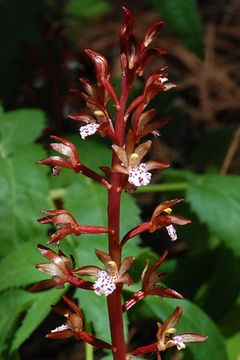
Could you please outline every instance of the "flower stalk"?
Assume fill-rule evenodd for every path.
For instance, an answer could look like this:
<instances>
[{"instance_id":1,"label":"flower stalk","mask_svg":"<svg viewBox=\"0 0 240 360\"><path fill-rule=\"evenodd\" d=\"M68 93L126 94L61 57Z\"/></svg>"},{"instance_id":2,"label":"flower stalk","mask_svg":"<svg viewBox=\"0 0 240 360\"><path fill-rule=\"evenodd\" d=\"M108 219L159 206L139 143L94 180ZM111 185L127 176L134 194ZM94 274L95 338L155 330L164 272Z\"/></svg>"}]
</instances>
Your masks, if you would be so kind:
<instances>
[{"instance_id":1,"label":"flower stalk","mask_svg":"<svg viewBox=\"0 0 240 360\"><path fill-rule=\"evenodd\" d=\"M49 248L39 245L39 251L49 262L36 265L37 269L53 277L50 279L44 280L32 286L31 290L36 291L52 287L62 288L67 284L82 290L92 291L98 296L107 297L108 319L111 336L111 344L105 342L85 330L82 310L71 300L64 296L64 300L71 309L67 310L54 306L55 310L66 318L66 322L49 333L46 337L54 339L73 336L77 340L84 341L94 347L112 350L113 360L123 360L154 351L161 360L161 353L171 347L176 346L179 350L185 348L185 342L203 342L208 337L190 332L174 336L176 329L173 327L183 313L180 307L163 323L158 322L157 341L152 344L132 350L129 355L124 332L123 314L147 296L167 297L181 299L182 295L175 291L159 284L165 275L157 270L168 255L165 251L153 265L146 258L146 265L142 272L142 287L123 303L122 292L124 284L130 286L133 282L128 272L134 261L134 256L122 258L123 247L132 238L146 231L151 233L160 229L167 232L172 241L177 240L177 231L175 227L187 224L191 221L172 213L172 207L184 199L176 199L162 202L155 209L150 220L134 226L120 240L121 196L123 191L130 192L144 188L151 182L152 170L160 170L169 167L168 163L155 160L144 160L152 145L152 141L148 139L142 142L142 138L153 135L158 136L158 129L167 124L171 118L154 120L156 109L146 109L150 102L159 92L171 90L177 86L169 83L166 68L162 67L147 77L143 93L129 104L128 99L135 77L143 75L147 64L153 57L165 55L164 49L148 48L164 26L160 20L149 28L142 43L133 33L134 17L130 10L124 7L124 21L120 29L121 53L120 57L121 71L121 87L119 97L116 93L110 77L108 62L104 56L87 48L86 52L95 66L96 74L96 83L92 84L87 78L81 78L82 91L72 89L72 92L85 101L88 113L81 112L68 115L72 120L82 123L79 130L82 141L98 132L103 137L108 137L111 142L112 162L111 167L100 167L105 176L100 175L81 163L76 146L68 140L55 136L51 137L58 142L50 143L51 147L61 155L51 156L38 162L52 167L54 176L60 175L62 167L71 170L77 175L85 176L104 186L108 195L108 226L80 224L70 212L64 209L42 210L44 216L37 221L42 224L54 224L57 228L48 242L60 246L66 236L72 234L78 237L82 234L105 234L108 239L108 253L96 248L94 253L104 265L104 269L94 265L89 265L77 268L74 259L65 255L60 249L58 253ZM110 99L114 102L115 114L114 120L110 118L107 106ZM97 278L94 282L84 278L86 275Z\"/></svg>"}]
</instances>

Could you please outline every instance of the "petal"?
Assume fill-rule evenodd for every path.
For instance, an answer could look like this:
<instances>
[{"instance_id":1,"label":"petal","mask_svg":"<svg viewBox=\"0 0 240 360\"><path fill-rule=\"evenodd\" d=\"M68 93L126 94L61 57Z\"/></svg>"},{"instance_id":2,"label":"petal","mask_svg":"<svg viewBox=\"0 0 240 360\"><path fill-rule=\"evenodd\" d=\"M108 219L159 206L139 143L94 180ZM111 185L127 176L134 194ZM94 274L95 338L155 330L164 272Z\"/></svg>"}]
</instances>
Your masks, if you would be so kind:
<instances>
[{"instance_id":1,"label":"petal","mask_svg":"<svg viewBox=\"0 0 240 360\"><path fill-rule=\"evenodd\" d=\"M156 161L150 160L152 161L147 161L146 164L146 168L147 170L160 169L160 170L163 169L167 168L171 165L169 163L165 162Z\"/></svg>"},{"instance_id":2,"label":"petal","mask_svg":"<svg viewBox=\"0 0 240 360\"><path fill-rule=\"evenodd\" d=\"M87 124L95 121L94 117L91 116L91 115L81 112L80 113L72 114L68 115L68 117L76 121L83 122Z\"/></svg>"},{"instance_id":3,"label":"petal","mask_svg":"<svg viewBox=\"0 0 240 360\"><path fill-rule=\"evenodd\" d=\"M127 272L130 267L131 267L133 262L134 262L135 258L134 256L130 256L125 258L124 259L121 264L119 271L119 277L120 277Z\"/></svg>"},{"instance_id":4,"label":"petal","mask_svg":"<svg viewBox=\"0 0 240 360\"><path fill-rule=\"evenodd\" d=\"M105 265L108 263L106 262L112 261L112 259L109 254L106 253L98 249L95 249L95 253L96 255L103 264Z\"/></svg>"},{"instance_id":5,"label":"petal","mask_svg":"<svg viewBox=\"0 0 240 360\"><path fill-rule=\"evenodd\" d=\"M184 342L182 343L195 342L203 342L207 340L208 338L208 336L201 335L201 334L194 333L188 332L190 333L185 333L177 335L172 337L172 340L177 341Z\"/></svg>"},{"instance_id":6,"label":"petal","mask_svg":"<svg viewBox=\"0 0 240 360\"><path fill-rule=\"evenodd\" d=\"M98 86L101 85L101 82L103 78L107 78L109 75L108 66L108 62L106 58L102 55L96 52L89 49L86 49L85 51L89 57L90 57L94 64L96 69L96 72L98 80Z\"/></svg>"},{"instance_id":7,"label":"petal","mask_svg":"<svg viewBox=\"0 0 240 360\"><path fill-rule=\"evenodd\" d=\"M67 330L60 331L48 333L46 336L47 338L56 339L68 338L73 336L75 335L73 331L69 329Z\"/></svg>"},{"instance_id":8,"label":"petal","mask_svg":"<svg viewBox=\"0 0 240 360\"><path fill-rule=\"evenodd\" d=\"M152 219L157 216L161 214L165 209L170 208L176 204L184 201L184 199L179 198L177 199L176 199L168 201L163 202L158 205L155 209L152 216Z\"/></svg>"},{"instance_id":9,"label":"petal","mask_svg":"<svg viewBox=\"0 0 240 360\"><path fill-rule=\"evenodd\" d=\"M136 148L134 152L138 154L139 156L139 163L140 163L142 159L147 153L149 151L152 144L152 141L148 140L150 141L145 142L141 144Z\"/></svg>"},{"instance_id":10,"label":"petal","mask_svg":"<svg viewBox=\"0 0 240 360\"><path fill-rule=\"evenodd\" d=\"M119 159L124 165L127 169L128 165L128 161L127 157L126 152L123 148L116 145L112 145L112 147Z\"/></svg>"},{"instance_id":11,"label":"petal","mask_svg":"<svg viewBox=\"0 0 240 360\"><path fill-rule=\"evenodd\" d=\"M158 21L152 25L147 32L144 38L144 47L148 47L153 40L157 37L160 31L163 27L164 26L164 22L160 21Z\"/></svg>"},{"instance_id":12,"label":"petal","mask_svg":"<svg viewBox=\"0 0 240 360\"><path fill-rule=\"evenodd\" d=\"M173 241L177 240L177 234L176 229L172 226L174 225L168 225L167 227L166 225L166 230L167 230L169 237L170 235L171 241Z\"/></svg>"},{"instance_id":13,"label":"petal","mask_svg":"<svg viewBox=\"0 0 240 360\"><path fill-rule=\"evenodd\" d=\"M145 186L149 184L151 180L152 174L146 170L146 164L144 163L140 163L140 165L136 167L132 167L128 169L129 173L129 175L128 179L129 183L138 187L139 186Z\"/></svg>"},{"instance_id":14,"label":"petal","mask_svg":"<svg viewBox=\"0 0 240 360\"><path fill-rule=\"evenodd\" d=\"M106 271L102 270L103 271L99 271L99 276L97 280L94 284L93 289L94 287L94 291L98 296L102 295L107 296L111 294L116 288L115 282L116 278L112 276L108 275L108 274Z\"/></svg>"},{"instance_id":15,"label":"petal","mask_svg":"<svg viewBox=\"0 0 240 360\"><path fill-rule=\"evenodd\" d=\"M88 265L90 266L85 266L77 269L72 272L75 274L90 276L94 276L97 277L99 272L100 271L102 270L98 267L96 266L92 266Z\"/></svg>"},{"instance_id":16,"label":"petal","mask_svg":"<svg viewBox=\"0 0 240 360\"><path fill-rule=\"evenodd\" d=\"M101 125L94 122L91 123L84 126L81 126L79 130L81 138L84 139L87 137L95 134L100 126Z\"/></svg>"},{"instance_id":17,"label":"petal","mask_svg":"<svg viewBox=\"0 0 240 360\"><path fill-rule=\"evenodd\" d=\"M181 317L182 313L182 309L181 307L177 307L175 310L163 324L163 328L165 332L166 329L173 328L174 328L176 324L179 320Z\"/></svg>"}]
</instances>

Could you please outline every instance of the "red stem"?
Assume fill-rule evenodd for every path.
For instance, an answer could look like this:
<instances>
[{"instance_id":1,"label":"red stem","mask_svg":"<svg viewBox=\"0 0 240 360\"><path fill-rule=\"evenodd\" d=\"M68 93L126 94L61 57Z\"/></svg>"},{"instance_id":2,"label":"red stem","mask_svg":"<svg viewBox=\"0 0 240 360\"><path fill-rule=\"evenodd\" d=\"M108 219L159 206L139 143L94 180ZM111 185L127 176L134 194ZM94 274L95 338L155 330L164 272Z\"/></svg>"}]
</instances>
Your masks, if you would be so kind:
<instances>
[{"instance_id":1,"label":"red stem","mask_svg":"<svg viewBox=\"0 0 240 360\"><path fill-rule=\"evenodd\" d=\"M108 192L108 228L110 229L109 236L109 253L111 257L117 264L119 268L121 261L121 256L120 237L119 233L120 229L120 216L121 194L121 174L117 173L112 173L111 180L111 187ZM125 343L123 322L122 303L122 286L118 285L116 290L112 294L108 296L108 308L110 328L112 340L113 352L113 356L114 360L126 360L126 347ZM120 106L116 110L116 120L115 131L116 137L120 146L124 145L125 125L124 117L128 95L130 87L128 83L125 71L122 71L122 79L120 99ZM112 166L119 163L119 159L113 150L112 157Z\"/></svg>"}]
</instances>

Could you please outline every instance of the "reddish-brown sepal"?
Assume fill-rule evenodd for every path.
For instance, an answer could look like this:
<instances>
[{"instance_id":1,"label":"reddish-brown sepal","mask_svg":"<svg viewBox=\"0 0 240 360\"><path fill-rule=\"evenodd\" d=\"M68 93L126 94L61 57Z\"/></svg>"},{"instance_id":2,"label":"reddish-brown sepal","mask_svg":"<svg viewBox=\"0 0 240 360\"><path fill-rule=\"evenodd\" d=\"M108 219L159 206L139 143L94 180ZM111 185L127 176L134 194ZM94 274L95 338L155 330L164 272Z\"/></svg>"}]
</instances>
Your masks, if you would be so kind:
<instances>
[{"instance_id":1,"label":"reddish-brown sepal","mask_svg":"<svg viewBox=\"0 0 240 360\"><path fill-rule=\"evenodd\" d=\"M58 143L51 143L50 146L56 151L65 156L65 157L56 156L52 156L43 160L41 160L36 163L41 164L49 165L53 167L53 174L55 175L59 175L62 167L65 167L73 170L78 173L81 172L81 165L77 150L74 144L67 140L56 136L51 136L52 139L59 141Z\"/></svg>"}]
</instances>

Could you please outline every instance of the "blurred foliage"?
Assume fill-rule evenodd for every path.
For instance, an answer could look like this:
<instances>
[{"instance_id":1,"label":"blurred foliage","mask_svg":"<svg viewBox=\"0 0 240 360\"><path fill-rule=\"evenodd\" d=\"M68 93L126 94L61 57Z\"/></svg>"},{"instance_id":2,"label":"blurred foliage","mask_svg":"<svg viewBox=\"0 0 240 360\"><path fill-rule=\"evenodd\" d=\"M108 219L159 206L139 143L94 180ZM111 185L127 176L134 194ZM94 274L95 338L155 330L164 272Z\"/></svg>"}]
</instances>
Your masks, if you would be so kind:
<instances>
[{"instance_id":1,"label":"blurred foliage","mask_svg":"<svg viewBox=\"0 0 240 360\"><path fill-rule=\"evenodd\" d=\"M35 165L36 161L45 157L46 152L39 139L53 122L59 131L64 110L63 99L67 86L64 57L67 51L76 51L76 44L66 35L67 31L60 35L56 29L74 27L84 28L85 33L97 18L107 14L111 9L110 1L76 0L63 1L53 0L1 0L0 5L0 21L2 52L0 58L1 96L5 109L14 109L27 103L34 107L38 105L45 110L23 109L7 112L0 110L0 245L0 332L0 359L21 360L21 346L44 320L51 310L50 305L56 303L68 288L61 290L50 290L40 293L30 293L27 289L34 283L46 277L35 269L35 264L44 261L37 251L37 243L46 244L52 229L35 223L41 209L53 209L58 201L82 223L106 225L106 211L107 207L106 190L89 180L63 169L61 176L56 178L49 176L49 169ZM184 360L211 360L217 356L223 360L235 360L239 357L240 257L239 221L240 215L240 177L235 175L220 176L219 171L236 127L223 122L218 128L212 129L199 141L192 141L188 122L182 109L173 102L176 97L180 99L181 95L173 91L156 98L154 105L159 108L158 117L171 113L176 119L161 131L162 138L180 154L184 161L176 161L178 167L188 168L188 170L170 170L165 172L165 181L158 187L163 193L152 202L178 197L186 197L187 203L178 207L179 213L192 219L192 224L178 230L180 242L183 246L183 252L173 251L173 257L164 263L161 270L168 274L164 284L182 293L188 300L180 301L150 298L131 309L125 320L125 327L137 326L144 320L165 320L177 304L184 308L184 314L177 330L200 332L209 335L209 341L200 345L192 345L184 354ZM202 58L204 53L201 19L194 0L172 0L166 1L150 0L154 7L166 22L169 30L191 51ZM73 295L79 302L84 311L86 322L92 325L97 336L109 341L105 298L77 290ZM62 242L61 247L65 253L74 255L78 267L89 263L100 265L93 252L94 247L106 250L107 244L104 235L94 236L70 236ZM77 145L82 162L97 171L100 165L110 165L110 151L99 139L80 141L78 137L65 135ZM137 282L148 257L153 262L163 248L148 241L148 247L143 247L138 237L128 242L125 248L125 257L133 254L137 257L131 275ZM141 209L133 197L123 194L121 227L122 235L140 222ZM34 88L35 70L44 67L47 87ZM34 69L29 52L25 51L30 44L36 46L39 57ZM30 100L23 100L25 93L20 90L25 81L29 82L27 90L31 90ZM40 19L51 25L46 37L52 41L47 44ZM139 283L130 288L125 288L124 297L129 297L134 289L139 289ZM74 77L85 70L80 64ZM53 93L56 83L60 94ZM52 68L57 69L53 77ZM135 92L141 92L141 86ZM178 187L181 182L185 187ZM161 230L158 234L165 236ZM28 61L24 62L24 54Z\"/></svg>"},{"instance_id":2,"label":"blurred foliage","mask_svg":"<svg viewBox=\"0 0 240 360\"><path fill-rule=\"evenodd\" d=\"M199 57L203 58L204 54L203 31L200 15L197 8L197 4L196 0L169 0L167 1L151 0L152 4L166 23L167 29L179 38L184 45L199 56Z\"/></svg>"}]
</instances>

